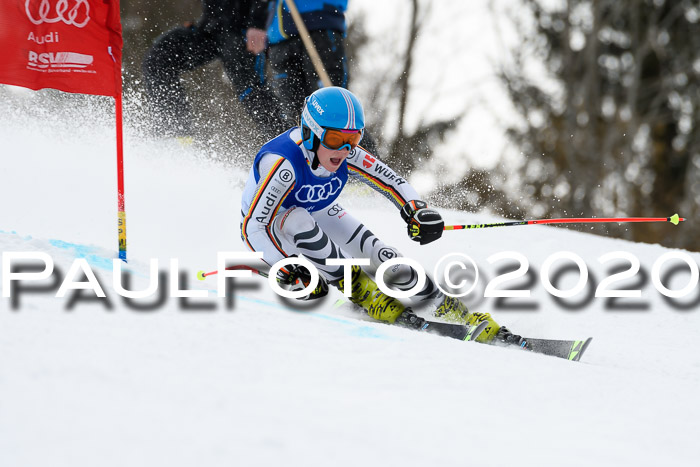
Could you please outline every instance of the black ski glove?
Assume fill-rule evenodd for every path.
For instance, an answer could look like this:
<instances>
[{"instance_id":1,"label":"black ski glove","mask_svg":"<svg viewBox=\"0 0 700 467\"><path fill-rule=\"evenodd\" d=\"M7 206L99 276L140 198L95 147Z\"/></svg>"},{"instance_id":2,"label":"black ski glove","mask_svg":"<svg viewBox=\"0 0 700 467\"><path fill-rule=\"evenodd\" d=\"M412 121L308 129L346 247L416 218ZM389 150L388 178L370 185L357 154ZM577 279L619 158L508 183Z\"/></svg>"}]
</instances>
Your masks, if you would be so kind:
<instances>
[{"instance_id":1,"label":"black ski glove","mask_svg":"<svg viewBox=\"0 0 700 467\"><path fill-rule=\"evenodd\" d=\"M422 245L427 244L440 238L444 229L444 222L438 212L428 208L424 201L414 200L405 204L401 210L401 215L404 221L408 224L407 229L408 234L411 239L418 242Z\"/></svg>"},{"instance_id":2,"label":"black ski glove","mask_svg":"<svg viewBox=\"0 0 700 467\"><path fill-rule=\"evenodd\" d=\"M291 264L286 266L278 271L277 276L278 283L286 289L292 292L302 290L308 286L311 280L311 276L307 268L303 266ZM316 289L306 296L298 298L300 300L312 300L324 297L328 294L328 285L323 276L319 275L319 281Z\"/></svg>"}]
</instances>

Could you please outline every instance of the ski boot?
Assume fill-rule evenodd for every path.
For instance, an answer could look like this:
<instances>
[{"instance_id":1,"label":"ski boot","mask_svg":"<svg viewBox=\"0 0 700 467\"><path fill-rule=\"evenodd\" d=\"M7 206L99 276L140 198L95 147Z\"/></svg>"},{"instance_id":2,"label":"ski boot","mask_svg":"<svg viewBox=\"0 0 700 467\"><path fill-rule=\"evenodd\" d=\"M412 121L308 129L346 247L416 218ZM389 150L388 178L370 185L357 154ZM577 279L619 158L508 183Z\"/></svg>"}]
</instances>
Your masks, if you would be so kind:
<instances>
[{"instance_id":1,"label":"ski boot","mask_svg":"<svg viewBox=\"0 0 700 467\"><path fill-rule=\"evenodd\" d=\"M349 298L351 302L361 307L374 319L392 324L399 318L406 309L398 300L383 293L372 279L358 266L352 266L351 298ZM345 289L344 278L333 283L342 293Z\"/></svg>"},{"instance_id":2,"label":"ski boot","mask_svg":"<svg viewBox=\"0 0 700 467\"><path fill-rule=\"evenodd\" d=\"M442 299L435 310L434 315L443 319L448 322L460 324L467 324L469 317L469 312L467 308L459 299L445 295L443 295Z\"/></svg>"},{"instance_id":3,"label":"ski boot","mask_svg":"<svg viewBox=\"0 0 700 467\"><path fill-rule=\"evenodd\" d=\"M523 349L531 350L531 347L527 340L519 335L514 334L508 330L505 326L501 326L492 342L497 345L516 346Z\"/></svg>"},{"instance_id":4,"label":"ski boot","mask_svg":"<svg viewBox=\"0 0 700 467\"><path fill-rule=\"evenodd\" d=\"M490 322L485 329L478 337L475 341L483 343L491 343L499 330L500 326L492 319L488 313L470 313L466 306L457 298L444 295L442 300L434 312L434 315L441 318L450 323L462 324L470 326L474 326L484 321Z\"/></svg>"}]
</instances>

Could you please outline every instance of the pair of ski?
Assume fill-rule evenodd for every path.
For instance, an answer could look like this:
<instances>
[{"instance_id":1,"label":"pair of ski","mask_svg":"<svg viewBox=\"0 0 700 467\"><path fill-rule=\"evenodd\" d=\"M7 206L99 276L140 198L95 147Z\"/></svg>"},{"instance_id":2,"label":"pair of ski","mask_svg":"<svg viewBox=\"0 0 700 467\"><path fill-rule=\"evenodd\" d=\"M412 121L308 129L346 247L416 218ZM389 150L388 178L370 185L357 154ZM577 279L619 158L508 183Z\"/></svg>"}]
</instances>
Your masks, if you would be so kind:
<instances>
[{"instance_id":1,"label":"pair of ski","mask_svg":"<svg viewBox=\"0 0 700 467\"><path fill-rule=\"evenodd\" d=\"M565 359L573 361L579 361L592 340L590 337L584 340L562 340L527 338L523 338L528 347L527 350L532 352ZM473 325L467 325L446 323L426 320L421 327L405 326L403 327L421 332L425 332L464 341L475 341L488 325L487 320ZM515 344L510 344L498 342L493 345L506 347L525 348ZM334 306L337 307L347 302L343 299L339 299Z\"/></svg>"},{"instance_id":2,"label":"pair of ski","mask_svg":"<svg viewBox=\"0 0 700 467\"><path fill-rule=\"evenodd\" d=\"M556 357L578 362L593 339L589 337L584 340L558 340L546 339L524 338L528 345L527 351ZM430 333L464 341L475 341L488 325L487 320L472 326L431 321L426 320L420 328L405 326L406 328ZM225 269L232 270L248 270L264 278L268 277L268 273L246 265L229 266ZM217 270L207 273L199 271L196 278L203 281L207 276L216 274ZM494 345L520 348L522 347L512 344L498 343ZM347 302L345 299L339 299L334 306L338 307Z\"/></svg>"}]
</instances>

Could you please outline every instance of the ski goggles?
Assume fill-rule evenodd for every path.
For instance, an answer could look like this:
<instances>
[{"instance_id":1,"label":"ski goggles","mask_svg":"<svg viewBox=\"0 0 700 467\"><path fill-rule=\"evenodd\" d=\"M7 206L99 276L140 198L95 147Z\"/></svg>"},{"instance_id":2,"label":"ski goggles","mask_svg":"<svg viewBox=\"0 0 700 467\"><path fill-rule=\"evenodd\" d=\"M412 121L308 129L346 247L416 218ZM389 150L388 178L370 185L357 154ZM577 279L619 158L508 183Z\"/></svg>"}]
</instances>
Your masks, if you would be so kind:
<instances>
[{"instance_id":1,"label":"ski goggles","mask_svg":"<svg viewBox=\"0 0 700 467\"><path fill-rule=\"evenodd\" d=\"M337 151L345 149L352 150L358 145L363 135L363 130L349 130L325 128L320 139L322 145L328 149Z\"/></svg>"}]
</instances>

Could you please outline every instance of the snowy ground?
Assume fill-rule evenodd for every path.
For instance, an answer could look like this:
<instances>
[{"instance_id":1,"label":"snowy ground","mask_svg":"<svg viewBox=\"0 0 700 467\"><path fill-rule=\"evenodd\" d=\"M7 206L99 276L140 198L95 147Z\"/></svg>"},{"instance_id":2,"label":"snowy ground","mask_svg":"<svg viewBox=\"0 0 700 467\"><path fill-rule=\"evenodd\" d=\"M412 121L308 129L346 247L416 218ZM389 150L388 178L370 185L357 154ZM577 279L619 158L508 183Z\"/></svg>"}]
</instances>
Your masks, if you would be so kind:
<instances>
[{"instance_id":1,"label":"snowy ground","mask_svg":"<svg viewBox=\"0 0 700 467\"><path fill-rule=\"evenodd\" d=\"M473 257L482 275L476 291L468 297L473 309L489 312L512 329L532 337L595 339L580 363L420 334L362 320L349 309L332 310L338 292L312 311L293 310L258 279L238 280L232 308L215 297L216 280L193 281L197 269L214 270L218 251L244 251L237 229L240 194L246 171L210 161L213 150L145 139L126 131L126 198L130 264L137 286L144 287L150 258L157 258L165 272L169 258L178 258L190 289L211 290L209 298L183 303L172 297L143 311L128 307L112 287L111 259L116 248L116 191L113 135L110 123L98 110L55 109L46 115L21 113L16 99L0 104L0 246L3 252L41 251L51 256L59 274L39 284L46 290L19 291L19 304L3 297L0 304L0 460L2 466L279 465L589 465L682 466L698 465L700 426L700 312L700 285L671 305L654 287L653 264L673 250L700 264L700 254L608 239L546 227L520 227L447 233L439 242L420 248L408 240L397 212L384 199L355 188L342 201L376 233L431 270L442 255L457 252ZM591 288L559 304L546 290L539 275L548 256L561 251L571 251L586 260ZM505 261L491 265L486 258L503 251L517 251L528 259L531 281L513 280L502 287L532 289L531 298L507 299L505 310L493 298L477 299ZM641 273L614 286L643 290L641 298L611 301L586 295L624 261L600 264L598 257L616 251L631 253L641 261ZM87 258L109 299L89 299L91 293L55 298L56 287L76 258ZM691 280L686 263L669 261L661 271L682 265L664 284L677 291ZM443 209L447 223L481 223L491 218ZM555 283L562 289L572 288L579 275L569 270Z\"/></svg>"}]
</instances>

